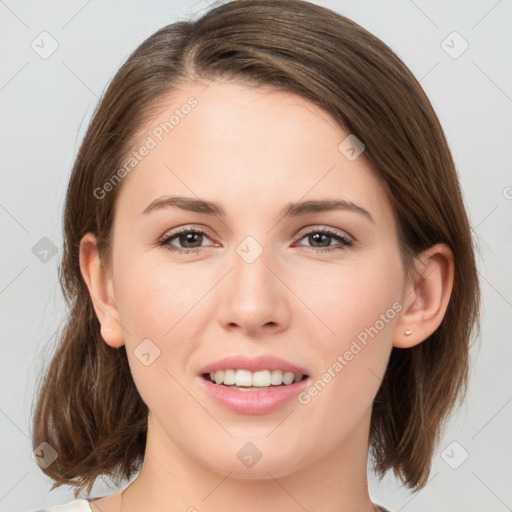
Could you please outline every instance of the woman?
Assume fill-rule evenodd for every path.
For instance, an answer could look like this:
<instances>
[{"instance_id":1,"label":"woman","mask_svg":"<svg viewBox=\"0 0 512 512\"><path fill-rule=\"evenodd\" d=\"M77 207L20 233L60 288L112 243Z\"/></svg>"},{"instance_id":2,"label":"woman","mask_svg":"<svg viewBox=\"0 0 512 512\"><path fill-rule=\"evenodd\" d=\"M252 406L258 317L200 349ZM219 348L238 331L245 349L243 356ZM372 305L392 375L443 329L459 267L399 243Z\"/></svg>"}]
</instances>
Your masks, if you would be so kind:
<instances>
[{"instance_id":1,"label":"woman","mask_svg":"<svg viewBox=\"0 0 512 512\"><path fill-rule=\"evenodd\" d=\"M59 485L91 490L97 476L136 477L124 490L97 498L77 499L55 510L114 511L347 510L387 510L371 502L367 485L367 456L380 477L392 469L413 492L425 486L442 424L466 390L471 329L478 324L479 292L471 235L454 164L439 121L419 84L399 58L381 41L350 20L320 6L297 0L237 0L215 7L195 21L182 21L163 27L140 45L116 74L89 125L70 178L64 216L65 242L60 281L71 311L60 344L45 375L34 416L33 444L57 455L41 469Z\"/></svg>"}]
</instances>

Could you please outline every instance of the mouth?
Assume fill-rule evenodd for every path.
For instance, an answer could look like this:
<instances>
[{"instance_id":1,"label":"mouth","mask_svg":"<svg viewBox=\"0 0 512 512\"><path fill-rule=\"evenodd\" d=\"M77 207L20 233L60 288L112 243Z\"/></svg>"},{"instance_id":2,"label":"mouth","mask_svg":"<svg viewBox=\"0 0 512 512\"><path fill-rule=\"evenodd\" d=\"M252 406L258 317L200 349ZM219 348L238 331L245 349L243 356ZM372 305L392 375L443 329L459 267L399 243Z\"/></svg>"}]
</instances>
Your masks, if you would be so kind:
<instances>
[{"instance_id":1,"label":"mouth","mask_svg":"<svg viewBox=\"0 0 512 512\"><path fill-rule=\"evenodd\" d=\"M255 371L254 372L246 369L227 369L208 372L202 374L202 378L209 382L219 386L241 391L257 391L270 390L290 386L307 379L309 375L299 372L283 371L279 369L270 369Z\"/></svg>"},{"instance_id":2,"label":"mouth","mask_svg":"<svg viewBox=\"0 0 512 512\"><path fill-rule=\"evenodd\" d=\"M252 415L270 414L293 402L297 395L306 388L310 380L310 372L304 368L292 362L272 354L261 354L257 356L249 356L242 354L229 356L206 365L197 372L196 377L202 391L212 400L225 409L237 414Z\"/></svg>"}]
</instances>

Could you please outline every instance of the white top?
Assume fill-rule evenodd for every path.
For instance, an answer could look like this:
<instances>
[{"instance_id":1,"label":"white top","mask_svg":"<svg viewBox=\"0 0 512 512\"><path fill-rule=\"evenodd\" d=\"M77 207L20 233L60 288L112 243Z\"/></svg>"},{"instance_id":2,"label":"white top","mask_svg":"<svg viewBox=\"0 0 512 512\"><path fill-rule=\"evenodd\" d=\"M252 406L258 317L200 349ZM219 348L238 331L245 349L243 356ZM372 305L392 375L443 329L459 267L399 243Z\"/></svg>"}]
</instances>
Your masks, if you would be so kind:
<instances>
[{"instance_id":1,"label":"white top","mask_svg":"<svg viewBox=\"0 0 512 512\"><path fill-rule=\"evenodd\" d=\"M33 512L92 512L92 510L87 499L76 499L64 504L60 505L35 511Z\"/></svg>"}]
</instances>

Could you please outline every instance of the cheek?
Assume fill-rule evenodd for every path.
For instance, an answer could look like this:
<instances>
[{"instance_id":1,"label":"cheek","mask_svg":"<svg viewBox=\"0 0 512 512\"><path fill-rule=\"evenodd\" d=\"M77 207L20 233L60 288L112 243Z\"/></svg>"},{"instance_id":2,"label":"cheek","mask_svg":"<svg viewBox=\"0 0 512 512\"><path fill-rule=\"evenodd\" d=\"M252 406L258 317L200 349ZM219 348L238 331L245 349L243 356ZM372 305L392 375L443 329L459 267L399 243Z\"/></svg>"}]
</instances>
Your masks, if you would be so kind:
<instances>
[{"instance_id":1,"label":"cheek","mask_svg":"<svg viewBox=\"0 0 512 512\"><path fill-rule=\"evenodd\" d=\"M195 312L194 304L198 301L197 292L191 292L184 287L188 280L181 274L149 265L139 269L132 265L130 274L123 285L122 300L120 304L120 316L129 333L125 337L125 345L133 379L141 397L151 410L165 415L169 407L185 410L190 406L180 384L184 382L184 376L191 352L195 350L194 339L198 339L195 325L191 324L189 315Z\"/></svg>"},{"instance_id":2,"label":"cheek","mask_svg":"<svg viewBox=\"0 0 512 512\"><path fill-rule=\"evenodd\" d=\"M375 325L382 338L389 336L397 311L400 307L395 304L400 299L403 288L404 271L398 254L390 251L383 255L368 255L364 258L357 255L338 265L326 265L310 268L307 273L297 274L293 286L303 303L309 310L309 316L314 315L313 323L315 328L314 339L319 342L319 334L326 339L321 346L331 353L333 349L340 350L352 340L359 336L364 339L364 330ZM317 343L316 350L321 347Z\"/></svg>"},{"instance_id":3,"label":"cheek","mask_svg":"<svg viewBox=\"0 0 512 512\"><path fill-rule=\"evenodd\" d=\"M194 307L208 288L208 283L198 277L197 267L190 265L185 268L175 266L157 261L153 258L143 257L139 259L134 258L120 262L117 277L120 286L116 288L116 297L119 289L118 307L121 316L124 320L129 331L138 336L152 337L163 342L172 335L173 331L179 328L182 322L187 323L187 315L193 311Z\"/></svg>"},{"instance_id":4,"label":"cheek","mask_svg":"<svg viewBox=\"0 0 512 512\"><path fill-rule=\"evenodd\" d=\"M185 265L171 264L159 254L143 255L135 256L135 251L131 251L132 257L123 256L118 258L116 270L116 297L121 321L125 330L125 344L134 380L139 391L145 402L156 407L161 403L172 404L181 396L178 382L182 383L187 377L193 353L199 349L206 318L211 322L214 311L210 292L218 279L218 273L192 263ZM148 359L153 362L146 366ZM140 357L149 352L149 356Z\"/></svg>"},{"instance_id":5,"label":"cheek","mask_svg":"<svg viewBox=\"0 0 512 512\"><path fill-rule=\"evenodd\" d=\"M394 326L402 307L400 300L404 277L402 264L398 255L391 254L371 263L367 262L362 266L356 265L330 273L330 278L322 288L322 294L315 295L319 300L313 307L323 312L322 319L334 332L310 349L321 352L321 363L310 387L299 397L299 401L317 417L330 417L329 425L323 426L335 436L337 432L353 427L363 413L370 408L384 375L391 351Z\"/></svg>"}]
</instances>

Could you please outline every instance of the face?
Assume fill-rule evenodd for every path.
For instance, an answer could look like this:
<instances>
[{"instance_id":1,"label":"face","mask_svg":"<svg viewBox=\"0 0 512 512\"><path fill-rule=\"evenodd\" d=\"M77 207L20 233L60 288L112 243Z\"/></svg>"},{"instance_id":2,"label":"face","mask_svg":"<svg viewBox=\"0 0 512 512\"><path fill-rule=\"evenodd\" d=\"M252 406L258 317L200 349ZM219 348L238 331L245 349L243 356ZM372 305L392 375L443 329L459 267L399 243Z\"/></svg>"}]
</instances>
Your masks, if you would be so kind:
<instances>
[{"instance_id":1,"label":"face","mask_svg":"<svg viewBox=\"0 0 512 512\"><path fill-rule=\"evenodd\" d=\"M396 224L384 190L358 150L331 116L303 98L288 93L232 82L213 82L207 87L190 84L170 94L154 118L142 129L133 151L146 154L123 180L116 205L112 251L112 287L135 384L150 410L150 431L160 443L219 473L246 478L278 477L330 457L350 456L367 441L371 407L388 362L405 287L405 275L400 256ZM237 389L206 381L203 372L222 379L215 369L223 370L226 379L240 378L238 387L269 384L268 379L292 371L295 382L261 390ZM338 201L338 208L320 202ZM260 457L253 466L247 456ZM240 359L220 363L227 356ZM144 144L151 149L138 151Z\"/></svg>"}]
</instances>

